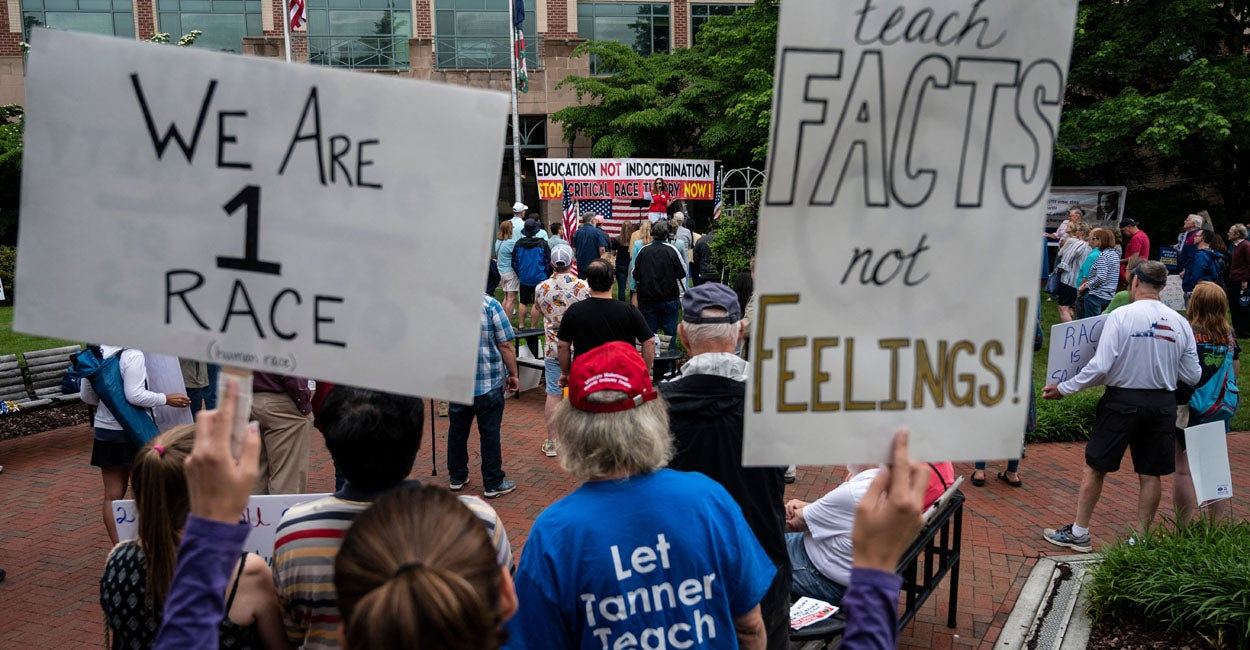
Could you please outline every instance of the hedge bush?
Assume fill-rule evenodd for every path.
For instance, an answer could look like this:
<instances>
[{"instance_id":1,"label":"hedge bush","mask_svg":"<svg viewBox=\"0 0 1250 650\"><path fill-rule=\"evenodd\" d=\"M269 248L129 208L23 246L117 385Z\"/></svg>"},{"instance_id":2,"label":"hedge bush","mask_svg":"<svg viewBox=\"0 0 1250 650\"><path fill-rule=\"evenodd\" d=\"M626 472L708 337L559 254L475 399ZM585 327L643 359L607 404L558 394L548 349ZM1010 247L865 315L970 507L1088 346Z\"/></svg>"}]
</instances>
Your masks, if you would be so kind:
<instances>
[{"instance_id":1,"label":"hedge bush","mask_svg":"<svg viewBox=\"0 0 1250 650\"><path fill-rule=\"evenodd\" d=\"M1250 546L1250 523L1244 521L1215 523L1204 518L1187 525L1157 528L1145 535L1138 535L1134 544L1122 541L1103 548L1103 560L1092 572L1089 587L1090 612L1095 621L1121 617L1156 621L1178 632L1200 634L1216 648L1250 647L1250 560L1246 559Z\"/></svg>"}]
</instances>

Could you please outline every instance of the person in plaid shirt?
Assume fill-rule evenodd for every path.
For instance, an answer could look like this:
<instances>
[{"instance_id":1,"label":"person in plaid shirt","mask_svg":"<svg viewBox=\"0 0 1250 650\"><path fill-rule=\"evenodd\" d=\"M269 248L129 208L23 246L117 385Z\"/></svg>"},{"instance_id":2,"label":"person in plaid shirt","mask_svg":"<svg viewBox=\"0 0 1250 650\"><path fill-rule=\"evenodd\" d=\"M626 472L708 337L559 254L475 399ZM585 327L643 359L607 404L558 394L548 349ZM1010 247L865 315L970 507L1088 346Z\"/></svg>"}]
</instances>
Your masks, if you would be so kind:
<instances>
[{"instance_id":1,"label":"person in plaid shirt","mask_svg":"<svg viewBox=\"0 0 1250 650\"><path fill-rule=\"evenodd\" d=\"M502 466L500 430L504 408L504 389L514 392L519 389L518 375L513 331L500 303L491 296L483 293L481 327L473 404L449 404L448 459L449 488L453 491L460 491L469 482L467 445L471 423L476 415L480 439L484 498L495 498L514 491L517 487L515 482L506 479Z\"/></svg>"}]
</instances>

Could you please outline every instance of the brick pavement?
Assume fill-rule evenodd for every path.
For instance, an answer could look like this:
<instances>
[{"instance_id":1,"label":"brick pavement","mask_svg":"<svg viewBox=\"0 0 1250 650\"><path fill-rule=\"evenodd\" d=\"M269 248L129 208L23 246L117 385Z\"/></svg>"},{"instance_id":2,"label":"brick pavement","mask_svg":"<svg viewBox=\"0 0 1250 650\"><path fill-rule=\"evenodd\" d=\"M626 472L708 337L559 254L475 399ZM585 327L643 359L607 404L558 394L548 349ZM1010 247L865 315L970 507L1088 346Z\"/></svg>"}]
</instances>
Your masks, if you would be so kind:
<instances>
[{"instance_id":1,"label":"brick pavement","mask_svg":"<svg viewBox=\"0 0 1250 650\"><path fill-rule=\"evenodd\" d=\"M104 628L98 602L98 578L108 551L100 514L100 480L98 470L89 466L91 429L85 424L0 443L0 495L0 567L8 570L8 579L0 585L0 648L99 648L104 642ZM1002 463L991 464L988 484L981 488L964 485L967 496L957 629L946 629L946 589L940 588L901 635L902 648L992 647L1037 557L1047 554L1069 554L1069 550L1050 546L1039 538L1039 528L1071 522L1084 449L1082 444L1032 445L1021 469L1025 488L1015 489L992 479ZM544 436L541 391L535 390L508 402L503 432L505 468L521 488L492 502L500 513L518 550L522 547L531 522L543 508L572 489L575 483L538 450ZM1135 513L1136 481L1131 472L1110 477L1095 516L1095 543L1125 535ZM838 483L842 468L800 468L799 481L787 489L787 496L811 501ZM438 477L430 477L431 456L428 432L413 473L413 478L445 482L446 418L436 420ZM1236 486L1250 486L1250 434L1229 436ZM332 469L319 436L314 443L310 491L332 490ZM481 493L475 437L470 439L471 481L468 491ZM1170 479L1165 479L1162 512L1170 508ZM1234 506L1237 516L1248 517L1245 497ZM957 474L971 475L971 464L958 463Z\"/></svg>"}]
</instances>

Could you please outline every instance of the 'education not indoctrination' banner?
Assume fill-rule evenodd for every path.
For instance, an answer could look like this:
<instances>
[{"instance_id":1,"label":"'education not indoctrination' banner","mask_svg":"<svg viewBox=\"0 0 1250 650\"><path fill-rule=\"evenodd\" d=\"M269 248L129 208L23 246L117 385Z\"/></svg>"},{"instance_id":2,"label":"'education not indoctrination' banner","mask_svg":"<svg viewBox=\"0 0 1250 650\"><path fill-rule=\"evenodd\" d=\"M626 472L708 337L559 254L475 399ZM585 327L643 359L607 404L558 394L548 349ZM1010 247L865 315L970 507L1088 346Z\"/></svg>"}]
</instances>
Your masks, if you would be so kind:
<instances>
[{"instance_id":1,"label":"'education not indoctrination' banner","mask_svg":"<svg viewBox=\"0 0 1250 650\"><path fill-rule=\"evenodd\" d=\"M913 457L934 461L1016 457L1019 451L1029 397L1042 233L1053 150L1064 92L1077 0L927 0L789 0L782 2L767 178L762 207L744 457L746 464L878 462L886 457L891 435L900 425L911 428Z\"/></svg>"},{"instance_id":2,"label":"'education not indoctrination' banner","mask_svg":"<svg viewBox=\"0 0 1250 650\"><path fill-rule=\"evenodd\" d=\"M663 178L672 200L713 200L716 164L711 160L661 159L534 159L534 166L541 200L560 200L566 185L573 199L642 199L645 193L653 191L653 183L658 178Z\"/></svg>"}]
</instances>

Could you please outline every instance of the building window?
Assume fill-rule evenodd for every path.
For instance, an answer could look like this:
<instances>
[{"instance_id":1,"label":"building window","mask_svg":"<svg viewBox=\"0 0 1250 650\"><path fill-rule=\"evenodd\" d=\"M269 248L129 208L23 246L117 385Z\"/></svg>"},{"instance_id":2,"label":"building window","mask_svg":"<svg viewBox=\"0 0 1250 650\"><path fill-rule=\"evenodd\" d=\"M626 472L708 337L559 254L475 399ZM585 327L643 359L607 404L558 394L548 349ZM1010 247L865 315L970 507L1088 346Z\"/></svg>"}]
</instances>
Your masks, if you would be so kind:
<instances>
[{"instance_id":1,"label":"building window","mask_svg":"<svg viewBox=\"0 0 1250 650\"><path fill-rule=\"evenodd\" d=\"M199 30L203 33L196 41L193 47L222 51L241 52L243 36L262 36L261 0L157 0L159 31L169 33L174 40L193 30Z\"/></svg>"},{"instance_id":2,"label":"building window","mask_svg":"<svg viewBox=\"0 0 1250 650\"><path fill-rule=\"evenodd\" d=\"M435 0L435 66L442 69L511 69L511 54L509 0ZM525 0L525 20L523 28L526 44L526 67L531 70L538 68L538 38L536 30L535 0Z\"/></svg>"},{"instance_id":3,"label":"building window","mask_svg":"<svg viewBox=\"0 0 1250 650\"><path fill-rule=\"evenodd\" d=\"M409 65L409 42L412 32L410 3L393 0L307 0L309 61L314 64L338 67L407 69Z\"/></svg>"},{"instance_id":4,"label":"building window","mask_svg":"<svg viewBox=\"0 0 1250 650\"><path fill-rule=\"evenodd\" d=\"M578 18L579 36L588 40L615 41L630 47L639 54L669 53L670 49L670 9L668 4L637 3L631 2L580 2L578 6ZM597 61L591 60L591 74L602 74L607 71L598 69Z\"/></svg>"},{"instance_id":5,"label":"building window","mask_svg":"<svg viewBox=\"0 0 1250 650\"><path fill-rule=\"evenodd\" d=\"M134 15L131 0L21 0L24 39L29 40L31 27L41 27L124 37L135 39Z\"/></svg>"},{"instance_id":6,"label":"building window","mask_svg":"<svg viewBox=\"0 0 1250 650\"><path fill-rule=\"evenodd\" d=\"M692 45L697 42L699 29L713 16L729 16L741 9L752 6L748 4L692 4L690 6L690 19L691 41Z\"/></svg>"}]
</instances>

